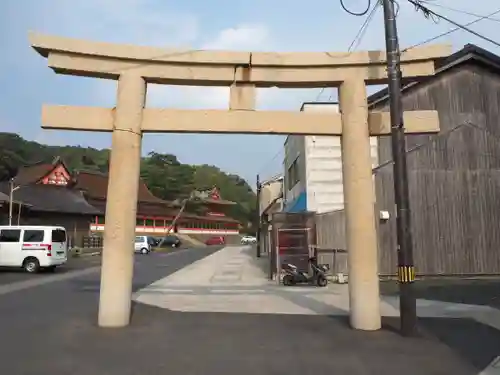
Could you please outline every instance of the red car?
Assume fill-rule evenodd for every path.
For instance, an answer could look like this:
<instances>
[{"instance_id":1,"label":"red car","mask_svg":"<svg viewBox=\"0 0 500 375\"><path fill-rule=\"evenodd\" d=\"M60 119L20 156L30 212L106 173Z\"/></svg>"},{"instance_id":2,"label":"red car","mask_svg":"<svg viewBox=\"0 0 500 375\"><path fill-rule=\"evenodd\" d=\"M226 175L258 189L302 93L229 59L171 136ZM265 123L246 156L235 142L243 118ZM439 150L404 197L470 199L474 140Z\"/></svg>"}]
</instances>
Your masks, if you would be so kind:
<instances>
[{"instance_id":1,"label":"red car","mask_svg":"<svg viewBox=\"0 0 500 375\"><path fill-rule=\"evenodd\" d=\"M207 239L205 242L206 245L223 245L225 244L225 240L223 236L215 236Z\"/></svg>"}]
</instances>

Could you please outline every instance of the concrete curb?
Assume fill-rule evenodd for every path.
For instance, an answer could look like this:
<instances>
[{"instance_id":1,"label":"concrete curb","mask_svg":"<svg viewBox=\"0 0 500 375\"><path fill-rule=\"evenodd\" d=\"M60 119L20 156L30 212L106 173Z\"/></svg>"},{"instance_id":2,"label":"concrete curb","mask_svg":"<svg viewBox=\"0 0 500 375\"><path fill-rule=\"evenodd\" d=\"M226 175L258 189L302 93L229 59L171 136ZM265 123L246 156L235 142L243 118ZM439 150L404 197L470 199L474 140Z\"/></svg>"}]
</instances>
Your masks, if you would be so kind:
<instances>
[{"instance_id":1,"label":"concrete curb","mask_svg":"<svg viewBox=\"0 0 500 375\"><path fill-rule=\"evenodd\" d=\"M80 258L85 257L89 257L101 255L101 252L99 251L97 252L87 253L81 254L78 256L76 256Z\"/></svg>"},{"instance_id":2,"label":"concrete curb","mask_svg":"<svg viewBox=\"0 0 500 375\"><path fill-rule=\"evenodd\" d=\"M94 256L100 255L102 253L102 249L98 248L89 248L85 249L79 248L74 248L69 250L68 251L68 257L71 258L78 258Z\"/></svg>"}]
</instances>

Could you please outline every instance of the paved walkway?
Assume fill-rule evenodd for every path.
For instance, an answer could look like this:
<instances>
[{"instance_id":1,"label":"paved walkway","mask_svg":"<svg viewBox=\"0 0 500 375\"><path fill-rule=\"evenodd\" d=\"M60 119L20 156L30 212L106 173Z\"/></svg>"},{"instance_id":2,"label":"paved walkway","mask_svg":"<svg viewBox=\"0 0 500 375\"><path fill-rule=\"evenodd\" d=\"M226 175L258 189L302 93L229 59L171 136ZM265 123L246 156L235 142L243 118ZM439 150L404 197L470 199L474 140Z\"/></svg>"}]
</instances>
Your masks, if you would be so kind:
<instances>
[{"instance_id":1,"label":"paved walkway","mask_svg":"<svg viewBox=\"0 0 500 375\"><path fill-rule=\"evenodd\" d=\"M271 314L332 315L348 315L349 308L348 295L348 285L330 284L325 288L298 286L288 288L267 280L264 260L256 260L252 249L246 245L238 247L227 247L193 264L138 291L134 296L136 301L174 311L197 312L261 313ZM500 311L491 307L419 299L416 304L419 317L471 318L500 330ZM399 317L399 302L398 297L384 295L381 299L381 314L386 317Z\"/></svg>"},{"instance_id":2,"label":"paved walkway","mask_svg":"<svg viewBox=\"0 0 500 375\"><path fill-rule=\"evenodd\" d=\"M348 285L330 284L325 288L305 286L288 287L280 286L274 281L267 280L265 259L257 260L251 247L240 246L225 248L193 264L138 291L134 297L136 301L170 311L197 313L231 313L237 316L245 315L264 314L284 318L288 316L318 316L343 319L349 313ZM435 338L456 351L461 359L467 359L481 369L492 361L486 372L475 372L484 375L500 375L500 364L495 359L500 353L500 310L486 306L417 299L417 310L422 328L431 335L432 339L423 341L419 345L429 345L426 360L431 363L435 355L441 348L436 345ZM399 299L394 296L381 296L381 311L386 327L397 329L399 318ZM452 370L443 364L443 374ZM452 359L443 357L443 361L451 364ZM408 359L413 355L408 351ZM453 371L457 371L456 362Z\"/></svg>"}]
</instances>

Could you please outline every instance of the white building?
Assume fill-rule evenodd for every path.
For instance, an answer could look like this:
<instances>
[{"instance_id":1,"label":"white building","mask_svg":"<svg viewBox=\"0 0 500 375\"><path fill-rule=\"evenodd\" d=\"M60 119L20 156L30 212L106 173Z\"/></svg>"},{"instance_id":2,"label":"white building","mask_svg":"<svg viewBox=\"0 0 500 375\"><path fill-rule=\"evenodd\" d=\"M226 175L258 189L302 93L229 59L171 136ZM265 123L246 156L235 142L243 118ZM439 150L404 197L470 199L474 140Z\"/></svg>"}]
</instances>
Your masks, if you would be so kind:
<instances>
[{"instance_id":1,"label":"white building","mask_svg":"<svg viewBox=\"0 0 500 375\"><path fill-rule=\"evenodd\" d=\"M261 191L259 197L259 214L268 216L275 212L281 212L283 207L283 176L279 175L267 181L261 182Z\"/></svg>"},{"instance_id":2,"label":"white building","mask_svg":"<svg viewBox=\"0 0 500 375\"><path fill-rule=\"evenodd\" d=\"M342 179L342 168L341 139L337 136L309 136L289 135L285 141L284 172L284 212L296 212L313 211L320 213L342 209L344 205ZM301 111L332 111L338 113L339 107L337 103L310 102L302 104ZM378 165L377 138L371 137L371 153L373 166Z\"/></svg>"}]
</instances>

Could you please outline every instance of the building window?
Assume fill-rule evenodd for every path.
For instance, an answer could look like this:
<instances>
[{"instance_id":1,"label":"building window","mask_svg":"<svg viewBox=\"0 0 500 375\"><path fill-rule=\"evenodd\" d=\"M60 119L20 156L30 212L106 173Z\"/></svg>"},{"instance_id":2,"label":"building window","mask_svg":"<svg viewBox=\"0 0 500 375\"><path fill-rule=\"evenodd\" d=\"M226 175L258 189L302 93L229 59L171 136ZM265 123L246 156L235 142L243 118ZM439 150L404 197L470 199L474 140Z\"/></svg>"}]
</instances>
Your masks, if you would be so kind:
<instances>
[{"instance_id":1,"label":"building window","mask_svg":"<svg viewBox=\"0 0 500 375\"><path fill-rule=\"evenodd\" d=\"M163 219L155 219L155 227L160 228L164 228L165 226L165 220Z\"/></svg>"},{"instance_id":2,"label":"building window","mask_svg":"<svg viewBox=\"0 0 500 375\"><path fill-rule=\"evenodd\" d=\"M291 190L300 180L299 168L298 157L290 166L288 169L287 174L287 190Z\"/></svg>"},{"instance_id":3,"label":"building window","mask_svg":"<svg viewBox=\"0 0 500 375\"><path fill-rule=\"evenodd\" d=\"M145 226L149 227L153 227L154 225L154 220L152 219L146 219L145 222Z\"/></svg>"},{"instance_id":4,"label":"building window","mask_svg":"<svg viewBox=\"0 0 500 375\"><path fill-rule=\"evenodd\" d=\"M97 220L97 224L101 224L101 225L105 224L105 218L104 216L102 217L98 217Z\"/></svg>"},{"instance_id":5,"label":"building window","mask_svg":"<svg viewBox=\"0 0 500 375\"><path fill-rule=\"evenodd\" d=\"M137 218L136 221L136 226L144 226L144 219L142 218Z\"/></svg>"}]
</instances>

